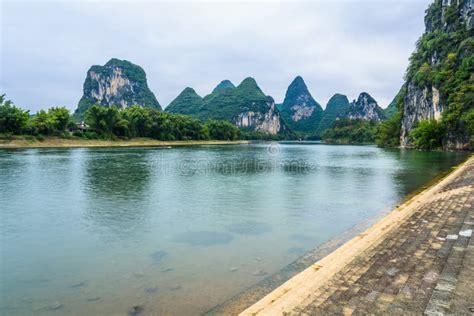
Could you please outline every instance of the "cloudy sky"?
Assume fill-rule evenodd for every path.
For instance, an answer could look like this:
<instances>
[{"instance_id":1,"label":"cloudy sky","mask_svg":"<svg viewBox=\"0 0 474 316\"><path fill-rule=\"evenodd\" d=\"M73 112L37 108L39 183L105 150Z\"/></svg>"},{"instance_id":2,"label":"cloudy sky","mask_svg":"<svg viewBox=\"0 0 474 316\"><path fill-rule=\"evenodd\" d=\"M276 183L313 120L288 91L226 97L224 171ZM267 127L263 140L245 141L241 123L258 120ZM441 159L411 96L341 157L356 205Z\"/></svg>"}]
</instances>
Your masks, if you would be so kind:
<instances>
[{"instance_id":1,"label":"cloudy sky","mask_svg":"<svg viewBox=\"0 0 474 316\"><path fill-rule=\"evenodd\" d=\"M324 106L333 93L343 93L353 100L361 91L367 91L384 107L390 102L403 82L403 76L416 41L423 31L424 10L432 0L335 0L271 2L267 1L191 1L170 2L156 1L84 1L1 1L1 65L0 91L21 107L32 110L60 105L75 109L82 93L82 85L88 68L94 64L104 65L111 57L126 59L143 67L147 73L148 83L160 103L165 107L186 86L194 87L200 95L207 95L217 83L227 78L237 84L248 76L254 77L264 92L281 102L287 87L295 76L302 75L315 99Z\"/></svg>"}]
</instances>

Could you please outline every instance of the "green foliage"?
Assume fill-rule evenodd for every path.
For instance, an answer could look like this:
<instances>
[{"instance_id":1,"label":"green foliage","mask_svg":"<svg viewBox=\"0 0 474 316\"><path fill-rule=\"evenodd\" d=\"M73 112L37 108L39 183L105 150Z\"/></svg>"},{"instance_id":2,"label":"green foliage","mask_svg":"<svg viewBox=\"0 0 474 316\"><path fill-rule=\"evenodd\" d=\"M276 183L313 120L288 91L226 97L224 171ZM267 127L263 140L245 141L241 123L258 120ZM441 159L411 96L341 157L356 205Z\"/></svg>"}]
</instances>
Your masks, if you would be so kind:
<instances>
[{"instance_id":1,"label":"green foliage","mask_svg":"<svg viewBox=\"0 0 474 316\"><path fill-rule=\"evenodd\" d=\"M322 136L322 140L329 143L358 144L374 143L375 141L377 130L377 123L373 121L369 121L358 119L340 119L335 121L332 127L324 132Z\"/></svg>"},{"instance_id":2,"label":"green foliage","mask_svg":"<svg viewBox=\"0 0 474 316\"><path fill-rule=\"evenodd\" d=\"M203 98L203 102L201 107L196 115L199 119L206 120L211 119L233 121L237 114L248 111L266 113L273 102L272 98L265 95L258 86L253 78L246 78L240 85L233 89L222 89Z\"/></svg>"},{"instance_id":3,"label":"green foliage","mask_svg":"<svg viewBox=\"0 0 474 316\"><path fill-rule=\"evenodd\" d=\"M442 0L435 0L427 10L425 20L427 27L427 32L417 41L417 48L411 57L409 66L406 75L407 82L413 83L421 89L435 87L439 89L441 97L441 101L444 106L441 123L439 124L446 133L441 138L464 139L472 137L472 127L471 114L474 107L474 28L467 29L460 10L463 2L452 1L452 5L442 8ZM430 137L424 134L423 139L437 140L439 135L435 134ZM438 129L434 128L430 129L424 128L423 133L430 131L438 133ZM424 149L432 146L423 141L420 141ZM420 135L421 131L417 131L415 135ZM425 125L420 122L420 126L426 127ZM427 125L433 127L434 123Z\"/></svg>"},{"instance_id":4,"label":"green foliage","mask_svg":"<svg viewBox=\"0 0 474 316\"><path fill-rule=\"evenodd\" d=\"M404 101L407 91L405 86L403 86L389 106L385 110L385 115L389 119L381 122L378 126L378 129L376 138L376 142L379 147L396 147L400 145L401 124L401 120L403 108Z\"/></svg>"},{"instance_id":5,"label":"green foliage","mask_svg":"<svg viewBox=\"0 0 474 316\"><path fill-rule=\"evenodd\" d=\"M229 89L235 88L234 84L231 81L227 80L223 80L213 89L212 93L214 93L220 90L227 89L231 88Z\"/></svg>"},{"instance_id":6,"label":"green foliage","mask_svg":"<svg viewBox=\"0 0 474 316\"><path fill-rule=\"evenodd\" d=\"M94 131L103 136L107 138L113 138L114 135L125 136L124 134L127 134L128 130L128 126L126 121L122 119L122 116L118 108L113 106L107 107L96 105L94 105L88 109L85 114L86 122L90 127Z\"/></svg>"},{"instance_id":7,"label":"green foliage","mask_svg":"<svg viewBox=\"0 0 474 316\"><path fill-rule=\"evenodd\" d=\"M288 139L293 139L293 137L283 134L276 134L276 135L263 132L245 129L240 131L240 138L246 140L268 141L278 141Z\"/></svg>"},{"instance_id":8,"label":"green foliage","mask_svg":"<svg viewBox=\"0 0 474 316\"><path fill-rule=\"evenodd\" d=\"M228 83L224 82L224 86L217 89L212 93L203 98L199 97L193 89L187 87L165 110L166 112L190 115L199 119L204 122L208 120L223 120L233 122L240 113L253 112L267 113L270 109L271 104L273 104L273 99L267 96L262 92L253 78L246 78L240 85L234 88Z\"/></svg>"},{"instance_id":9,"label":"green foliage","mask_svg":"<svg viewBox=\"0 0 474 316\"><path fill-rule=\"evenodd\" d=\"M235 140L239 138L239 129L234 125L228 122L222 121L210 121L204 124L199 120L189 116L177 114L172 114L149 108L143 108L139 106L133 106L122 110L116 107L106 107L94 105L86 111L86 121L90 128L89 132L93 132L95 134L89 134L85 137L92 137L94 136L104 138L127 137L148 137L156 139L168 141L181 140L204 140L208 139L229 140Z\"/></svg>"},{"instance_id":10,"label":"green foliage","mask_svg":"<svg viewBox=\"0 0 474 316\"><path fill-rule=\"evenodd\" d=\"M399 108L399 103L400 95L402 91L400 91L390 104L387 107L384 111L384 115L387 119L391 119L394 116L400 111Z\"/></svg>"},{"instance_id":11,"label":"green foliage","mask_svg":"<svg viewBox=\"0 0 474 316\"><path fill-rule=\"evenodd\" d=\"M442 124L437 122L436 120L426 120L419 122L416 128L411 131L409 136L412 142L416 148L425 149L430 149L428 150L439 148L442 146L442 140L445 130Z\"/></svg>"},{"instance_id":12,"label":"green foliage","mask_svg":"<svg viewBox=\"0 0 474 316\"><path fill-rule=\"evenodd\" d=\"M28 111L24 111L16 106L9 100L5 100L5 94L0 95L0 133L5 133L20 134L24 132L27 127L29 116Z\"/></svg>"},{"instance_id":13,"label":"green foliage","mask_svg":"<svg viewBox=\"0 0 474 316\"><path fill-rule=\"evenodd\" d=\"M187 87L166 107L166 112L178 114L191 115L198 113L202 106L202 98L196 93L194 89Z\"/></svg>"},{"instance_id":14,"label":"green foliage","mask_svg":"<svg viewBox=\"0 0 474 316\"><path fill-rule=\"evenodd\" d=\"M46 111L42 110L38 111L33 117L31 123L32 123L30 127L33 132L33 134L42 135L51 135L54 133L55 129L55 122L51 116Z\"/></svg>"},{"instance_id":15,"label":"green foliage","mask_svg":"<svg viewBox=\"0 0 474 316\"><path fill-rule=\"evenodd\" d=\"M348 98L344 95L339 94L335 94L328 102L325 109L323 118L320 122L317 130L317 134L321 134L325 131L331 127L338 117L342 117L348 112L350 105Z\"/></svg>"},{"instance_id":16,"label":"green foliage","mask_svg":"<svg viewBox=\"0 0 474 316\"><path fill-rule=\"evenodd\" d=\"M221 121L211 120L205 123L205 128L210 138L220 140L237 140L240 136L240 132L238 128L234 125L226 121Z\"/></svg>"},{"instance_id":17,"label":"green foliage","mask_svg":"<svg viewBox=\"0 0 474 316\"><path fill-rule=\"evenodd\" d=\"M376 144L381 147L396 147L400 145L401 117L401 112L397 112L388 120L382 122L378 126L376 137Z\"/></svg>"}]
</instances>

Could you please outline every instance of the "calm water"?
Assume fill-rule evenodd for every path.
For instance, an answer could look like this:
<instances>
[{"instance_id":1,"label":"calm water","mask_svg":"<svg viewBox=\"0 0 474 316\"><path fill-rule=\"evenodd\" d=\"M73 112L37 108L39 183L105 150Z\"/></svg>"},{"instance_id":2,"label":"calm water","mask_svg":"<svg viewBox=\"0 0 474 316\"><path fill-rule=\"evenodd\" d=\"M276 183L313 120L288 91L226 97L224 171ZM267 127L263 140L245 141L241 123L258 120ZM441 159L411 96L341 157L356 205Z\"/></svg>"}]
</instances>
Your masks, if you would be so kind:
<instances>
[{"instance_id":1,"label":"calm water","mask_svg":"<svg viewBox=\"0 0 474 316\"><path fill-rule=\"evenodd\" d=\"M136 305L144 306L144 314L191 315L203 312L290 263L304 253L358 223L390 209L407 194L462 160L465 155L445 152L388 151L368 146L332 146L312 144L283 144L270 145L207 146L179 148L83 149L39 149L0 151L0 315L125 315Z\"/></svg>"}]
</instances>

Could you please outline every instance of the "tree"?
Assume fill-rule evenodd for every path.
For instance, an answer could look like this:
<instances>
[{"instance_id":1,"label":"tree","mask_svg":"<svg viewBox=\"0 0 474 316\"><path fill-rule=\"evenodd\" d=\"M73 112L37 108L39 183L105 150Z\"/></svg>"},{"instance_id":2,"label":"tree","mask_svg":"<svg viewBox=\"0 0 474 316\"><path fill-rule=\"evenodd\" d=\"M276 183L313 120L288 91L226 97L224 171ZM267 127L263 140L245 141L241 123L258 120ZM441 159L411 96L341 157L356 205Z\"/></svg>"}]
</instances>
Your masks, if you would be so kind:
<instances>
[{"instance_id":1,"label":"tree","mask_svg":"<svg viewBox=\"0 0 474 316\"><path fill-rule=\"evenodd\" d=\"M149 134L151 126L151 119L150 112L155 110L147 108L143 108L138 105L134 105L134 106L127 108L123 112L123 118L128 121L130 137L145 137Z\"/></svg>"},{"instance_id":2,"label":"tree","mask_svg":"<svg viewBox=\"0 0 474 316\"><path fill-rule=\"evenodd\" d=\"M55 129L56 123L52 116L48 114L49 113L43 110L38 111L32 120L32 129L34 134L48 135L52 135L55 132L56 128Z\"/></svg>"},{"instance_id":3,"label":"tree","mask_svg":"<svg viewBox=\"0 0 474 316\"><path fill-rule=\"evenodd\" d=\"M0 133L5 133L20 134L24 132L27 126L29 118L29 112L21 109L17 107L9 100L5 100L5 94L0 95Z\"/></svg>"},{"instance_id":4,"label":"tree","mask_svg":"<svg viewBox=\"0 0 474 316\"><path fill-rule=\"evenodd\" d=\"M383 147L396 147L400 145L401 118L401 114L402 113L398 112L388 120L384 121L379 124L377 131L376 142L378 146Z\"/></svg>"},{"instance_id":5,"label":"tree","mask_svg":"<svg viewBox=\"0 0 474 316\"><path fill-rule=\"evenodd\" d=\"M206 128L210 139L223 140L238 140L240 132L238 128L234 125L229 122L225 121L210 120L205 124L205 128Z\"/></svg>"},{"instance_id":6,"label":"tree","mask_svg":"<svg viewBox=\"0 0 474 316\"><path fill-rule=\"evenodd\" d=\"M69 124L71 120L71 116L69 110L64 107L53 107L49 109L48 110L48 115L53 122L54 128L56 131L61 132L65 131Z\"/></svg>"},{"instance_id":7,"label":"tree","mask_svg":"<svg viewBox=\"0 0 474 316\"><path fill-rule=\"evenodd\" d=\"M412 130L409 135L410 138L415 147L421 149L426 149L430 150L442 147L442 140L444 133L444 127L439 123L435 120L425 120L418 123L417 127Z\"/></svg>"},{"instance_id":8,"label":"tree","mask_svg":"<svg viewBox=\"0 0 474 316\"><path fill-rule=\"evenodd\" d=\"M96 105L92 105L86 112L86 122L93 130L99 134L109 138L114 136L114 134L121 136L125 136L128 132L128 122L122 118L120 113L117 107L113 106L107 107Z\"/></svg>"}]
</instances>

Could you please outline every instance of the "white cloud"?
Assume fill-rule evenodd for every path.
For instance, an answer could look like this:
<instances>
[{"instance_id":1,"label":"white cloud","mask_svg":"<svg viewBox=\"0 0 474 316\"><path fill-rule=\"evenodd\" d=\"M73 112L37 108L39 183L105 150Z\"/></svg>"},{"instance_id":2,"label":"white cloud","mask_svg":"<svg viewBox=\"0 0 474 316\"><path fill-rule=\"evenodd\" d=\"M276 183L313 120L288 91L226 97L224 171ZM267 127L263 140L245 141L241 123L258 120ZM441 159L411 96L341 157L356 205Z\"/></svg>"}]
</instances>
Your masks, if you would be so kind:
<instances>
[{"instance_id":1,"label":"white cloud","mask_svg":"<svg viewBox=\"0 0 474 316\"><path fill-rule=\"evenodd\" d=\"M422 34L424 11L430 1L328 1L312 2L208 2L87 2L83 3L59 1L53 2L2 2L1 40L2 44L0 89L20 106L33 110L54 105L64 105L74 110L82 92L82 85L87 69L93 64L103 64L113 57L129 60L143 67L147 73L149 85L162 105L166 105L186 86L194 87L202 96L209 93L220 80L231 79L236 85L247 76L253 76L265 92L280 102L284 96L287 86L296 75L302 75L314 96L323 106L334 93L345 93L351 100L364 90L370 93L385 107L398 90L416 39Z\"/></svg>"}]
</instances>

